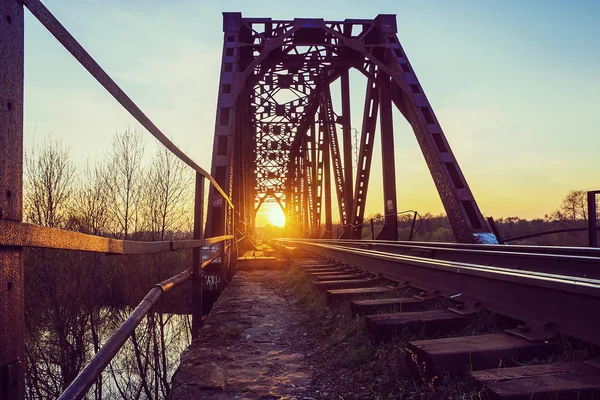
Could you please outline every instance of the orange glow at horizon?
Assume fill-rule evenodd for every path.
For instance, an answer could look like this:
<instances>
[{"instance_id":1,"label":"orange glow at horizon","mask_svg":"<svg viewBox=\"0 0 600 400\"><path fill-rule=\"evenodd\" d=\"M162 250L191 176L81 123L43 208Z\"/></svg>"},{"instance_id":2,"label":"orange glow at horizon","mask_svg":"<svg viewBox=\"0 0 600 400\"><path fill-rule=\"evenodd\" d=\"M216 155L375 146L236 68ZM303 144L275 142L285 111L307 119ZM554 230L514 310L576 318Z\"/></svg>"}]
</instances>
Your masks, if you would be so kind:
<instances>
[{"instance_id":1,"label":"orange glow at horizon","mask_svg":"<svg viewBox=\"0 0 600 400\"><path fill-rule=\"evenodd\" d=\"M285 225L286 219L285 215L281 209L281 208L277 207L273 207L268 211L267 218L268 220L271 225L279 227L283 227Z\"/></svg>"},{"instance_id":2,"label":"orange glow at horizon","mask_svg":"<svg viewBox=\"0 0 600 400\"><path fill-rule=\"evenodd\" d=\"M256 226L259 227L270 225L276 227L284 227L286 220L285 214L279 205L275 203L264 203L260 208L256 216Z\"/></svg>"}]
</instances>

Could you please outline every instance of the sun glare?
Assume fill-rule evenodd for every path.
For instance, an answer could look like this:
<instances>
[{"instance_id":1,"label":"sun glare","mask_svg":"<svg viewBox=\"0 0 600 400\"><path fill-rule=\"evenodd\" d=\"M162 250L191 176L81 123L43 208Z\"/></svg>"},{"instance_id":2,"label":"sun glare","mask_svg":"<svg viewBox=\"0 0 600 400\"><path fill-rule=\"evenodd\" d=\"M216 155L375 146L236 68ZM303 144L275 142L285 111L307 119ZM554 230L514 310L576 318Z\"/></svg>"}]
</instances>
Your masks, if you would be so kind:
<instances>
[{"instance_id":1,"label":"sun glare","mask_svg":"<svg viewBox=\"0 0 600 400\"><path fill-rule=\"evenodd\" d=\"M286 219L284 214L282 210L278 207L272 207L268 212L268 219L270 224L274 226L280 227L284 227Z\"/></svg>"}]
</instances>

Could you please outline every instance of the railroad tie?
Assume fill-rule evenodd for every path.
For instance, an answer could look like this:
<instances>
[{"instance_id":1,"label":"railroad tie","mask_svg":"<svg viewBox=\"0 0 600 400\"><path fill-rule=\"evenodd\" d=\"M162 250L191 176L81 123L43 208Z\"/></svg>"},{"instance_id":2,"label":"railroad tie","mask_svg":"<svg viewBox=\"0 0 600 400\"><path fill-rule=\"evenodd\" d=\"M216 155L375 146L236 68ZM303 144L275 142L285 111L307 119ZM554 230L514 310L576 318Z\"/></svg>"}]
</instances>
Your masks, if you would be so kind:
<instances>
[{"instance_id":1,"label":"railroad tie","mask_svg":"<svg viewBox=\"0 0 600 400\"><path fill-rule=\"evenodd\" d=\"M331 304L351 300L362 297L387 294L395 292L397 289L390 287L375 286L373 287L360 288L340 289L332 289L326 291L326 300L328 304Z\"/></svg>"},{"instance_id":2,"label":"railroad tie","mask_svg":"<svg viewBox=\"0 0 600 400\"><path fill-rule=\"evenodd\" d=\"M306 274L311 277L317 277L333 275L340 274L356 274L358 273L356 269L353 269L343 268L335 271L315 272L307 272Z\"/></svg>"},{"instance_id":3,"label":"railroad tie","mask_svg":"<svg viewBox=\"0 0 600 400\"><path fill-rule=\"evenodd\" d=\"M339 280L363 279L364 279L370 276L370 274L366 273L346 272L345 273L329 274L322 274L324 275L317 274L312 276L316 279L316 281Z\"/></svg>"},{"instance_id":4,"label":"railroad tie","mask_svg":"<svg viewBox=\"0 0 600 400\"><path fill-rule=\"evenodd\" d=\"M414 374L427 382L431 382L435 376L456 375L483 369L516 366L518 362L525 362L538 358L546 357L552 352L554 345L546 341L532 341L507 333L490 334L473 336L465 336L428 340L410 341L407 346L407 364Z\"/></svg>"},{"instance_id":5,"label":"railroad tie","mask_svg":"<svg viewBox=\"0 0 600 400\"><path fill-rule=\"evenodd\" d=\"M324 268L341 267L342 265L338 263L327 263L323 262L311 263L304 263L304 262L298 266L303 270L307 270L319 268Z\"/></svg>"},{"instance_id":6,"label":"railroad tie","mask_svg":"<svg viewBox=\"0 0 600 400\"><path fill-rule=\"evenodd\" d=\"M375 286L381 282L381 280L377 278L374 279L361 279L339 280L319 281L314 283L314 285L317 289L324 290L340 289L363 288Z\"/></svg>"},{"instance_id":7,"label":"railroad tie","mask_svg":"<svg viewBox=\"0 0 600 400\"><path fill-rule=\"evenodd\" d=\"M353 315L360 314L368 315L383 312L403 312L420 311L424 306L425 301L412 297L398 297L396 298L364 299L360 300L354 300L350 302L351 310Z\"/></svg>"},{"instance_id":8,"label":"railroad tie","mask_svg":"<svg viewBox=\"0 0 600 400\"><path fill-rule=\"evenodd\" d=\"M341 273L347 271L347 268L340 266L338 267L321 267L312 269L308 269L304 271L306 274L310 276L314 274L318 274L329 273L329 274L336 273Z\"/></svg>"},{"instance_id":9,"label":"railroad tie","mask_svg":"<svg viewBox=\"0 0 600 400\"><path fill-rule=\"evenodd\" d=\"M445 334L461 328L468 324L470 318L445 309L437 310L413 312L408 312L368 315L366 319L368 332L372 338L383 341L390 340L394 337L402 333L405 328L416 334L432 335L439 334Z\"/></svg>"},{"instance_id":10,"label":"railroad tie","mask_svg":"<svg viewBox=\"0 0 600 400\"><path fill-rule=\"evenodd\" d=\"M471 372L470 376L487 391L490 398L501 400L574 399L600 399L600 359L582 362L563 362L548 364L532 365L508 368L500 368Z\"/></svg>"}]
</instances>

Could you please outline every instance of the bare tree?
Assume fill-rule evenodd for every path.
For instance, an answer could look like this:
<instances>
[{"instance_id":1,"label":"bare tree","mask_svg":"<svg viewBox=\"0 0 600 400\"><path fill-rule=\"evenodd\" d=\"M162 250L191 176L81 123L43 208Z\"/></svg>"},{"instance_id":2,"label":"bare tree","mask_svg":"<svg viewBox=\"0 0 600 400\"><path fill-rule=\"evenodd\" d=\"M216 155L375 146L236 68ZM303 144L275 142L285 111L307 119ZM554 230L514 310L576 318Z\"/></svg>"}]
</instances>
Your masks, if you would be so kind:
<instances>
[{"instance_id":1,"label":"bare tree","mask_svg":"<svg viewBox=\"0 0 600 400\"><path fill-rule=\"evenodd\" d=\"M166 148L160 148L157 152L149 169L144 192L144 219L146 223L146 228L152 235L152 240L165 240L168 233L178 231L186 228L186 213L193 208L193 199L191 194L192 182L192 177L185 165Z\"/></svg>"},{"instance_id":2,"label":"bare tree","mask_svg":"<svg viewBox=\"0 0 600 400\"><path fill-rule=\"evenodd\" d=\"M113 224L112 230L115 236L122 236L126 239L137 230L140 223L140 206L142 190L142 159L145 145L140 133L127 128L124 132L117 133L113 137L105 183L109 196L109 215Z\"/></svg>"},{"instance_id":3,"label":"bare tree","mask_svg":"<svg viewBox=\"0 0 600 400\"><path fill-rule=\"evenodd\" d=\"M106 235L109 231L109 191L105 185L108 167L104 164L100 163L92 167L88 164L84 172L80 177L74 197L73 208L73 215L68 225L69 229L96 235Z\"/></svg>"},{"instance_id":4,"label":"bare tree","mask_svg":"<svg viewBox=\"0 0 600 400\"><path fill-rule=\"evenodd\" d=\"M587 192L584 190L572 190L564 197L558 210L551 214L551 219L557 220L574 222L587 220L588 216L587 203ZM596 204L598 204L598 200L596 198Z\"/></svg>"},{"instance_id":5,"label":"bare tree","mask_svg":"<svg viewBox=\"0 0 600 400\"><path fill-rule=\"evenodd\" d=\"M62 145L62 141L49 138L43 142L42 148L34 148L25 154L25 208L25 216L28 221L41 225L52 227L62 227L68 220L69 205L74 183L75 169L69 156L68 149Z\"/></svg>"}]
</instances>

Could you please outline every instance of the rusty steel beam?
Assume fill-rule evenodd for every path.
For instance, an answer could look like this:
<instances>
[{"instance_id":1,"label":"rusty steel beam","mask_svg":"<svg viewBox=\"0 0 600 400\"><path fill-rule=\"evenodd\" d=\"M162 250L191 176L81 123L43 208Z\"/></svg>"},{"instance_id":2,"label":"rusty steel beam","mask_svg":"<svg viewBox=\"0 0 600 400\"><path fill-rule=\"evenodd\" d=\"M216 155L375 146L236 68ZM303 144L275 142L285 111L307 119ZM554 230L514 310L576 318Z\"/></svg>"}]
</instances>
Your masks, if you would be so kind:
<instances>
[{"instance_id":1,"label":"rusty steel beam","mask_svg":"<svg viewBox=\"0 0 600 400\"><path fill-rule=\"evenodd\" d=\"M379 95L380 107L380 129L381 143L384 211L384 226L382 230L375 239L398 241L397 197L396 192L396 184L393 129L392 104L389 92L389 77L384 74L380 74L377 81L377 87Z\"/></svg>"},{"instance_id":2,"label":"rusty steel beam","mask_svg":"<svg viewBox=\"0 0 600 400\"><path fill-rule=\"evenodd\" d=\"M191 331L192 337L196 337L202 324L202 289L203 285L202 258L203 252L201 247L195 247L192 253L192 273L191 277L192 281L192 326ZM203 240L204 200L204 179L201 174L196 174L195 187L194 219L193 232L193 240Z\"/></svg>"},{"instance_id":3,"label":"rusty steel beam","mask_svg":"<svg viewBox=\"0 0 600 400\"><path fill-rule=\"evenodd\" d=\"M320 237L321 233L321 222L323 199L323 172L324 166L324 143L323 132L319 129L317 129L313 124L314 134L314 153L313 151L314 158L312 166L313 166L313 180L311 185L310 185L313 192L313 226L312 237Z\"/></svg>"},{"instance_id":4,"label":"rusty steel beam","mask_svg":"<svg viewBox=\"0 0 600 400\"><path fill-rule=\"evenodd\" d=\"M366 204L367 191L369 183L374 142L375 142L375 130L379 104L379 98L374 78L368 79L366 90L360 143L359 148L359 157L354 194L354 201L352 211L352 222L353 228L352 237L355 239L360 239L362 234L362 227Z\"/></svg>"},{"instance_id":5,"label":"rusty steel beam","mask_svg":"<svg viewBox=\"0 0 600 400\"><path fill-rule=\"evenodd\" d=\"M302 215L302 228L301 236L304 236L308 232L310 232L311 221L310 212L311 207L310 206L311 196L309 190L305 188L308 177L310 176L308 172L308 166L305 158L301 159L302 163L303 171L301 175L301 186L299 187L301 200L298 205L302 207L301 217Z\"/></svg>"},{"instance_id":6,"label":"rusty steel beam","mask_svg":"<svg viewBox=\"0 0 600 400\"><path fill-rule=\"evenodd\" d=\"M341 75L341 85L342 119L343 143L344 182L345 186L344 195L346 215L346 220L340 222L345 225L351 222L351 216L353 201L353 174L352 157L351 114L349 70L344 70Z\"/></svg>"},{"instance_id":7,"label":"rusty steel beam","mask_svg":"<svg viewBox=\"0 0 600 400\"><path fill-rule=\"evenodd\" d=\"M22 209L23 201L23 117L24 63L24 15L22 2L14 1L1 1L0 6L0 172L0 222L21 223L23 215ZM24 286L24 270L22 249L17 246L0 246L0 399L23 399L25 394L24 363L25 359Z\"/></svg>"},{"instance_id":8,"label":"rusty steel beam","mask_svg":"<svg viewBox=\"0 0 600 400\"><path fill-rule=\"evenodd\" d=\"M323 136L323 174L325 213L325 228L320 238L332 238L332 201L331 197L332 193L331 186L331 150L330 135L326 131ZM327 129L326 122L321 121L321 129Z\"/></svg>"},{"instance_id":9,"label":"rusty steel beam","mask_svg":"<svg viewBox=\"0 0 600 400\"><path fill-rule=\"evenodd\" d=\"M336 120L333 108L329 86L322 91L320 110L320 123L324 132L324 136L327 140L325 147L330 155L330 159L334 178L336 185L336 191L339 215L341 224L346 225L348 218L347 219L348 210L346 207L346 186L344 180L344 172L339 147L336 126Z\"/></svg>"}]
</instances>

